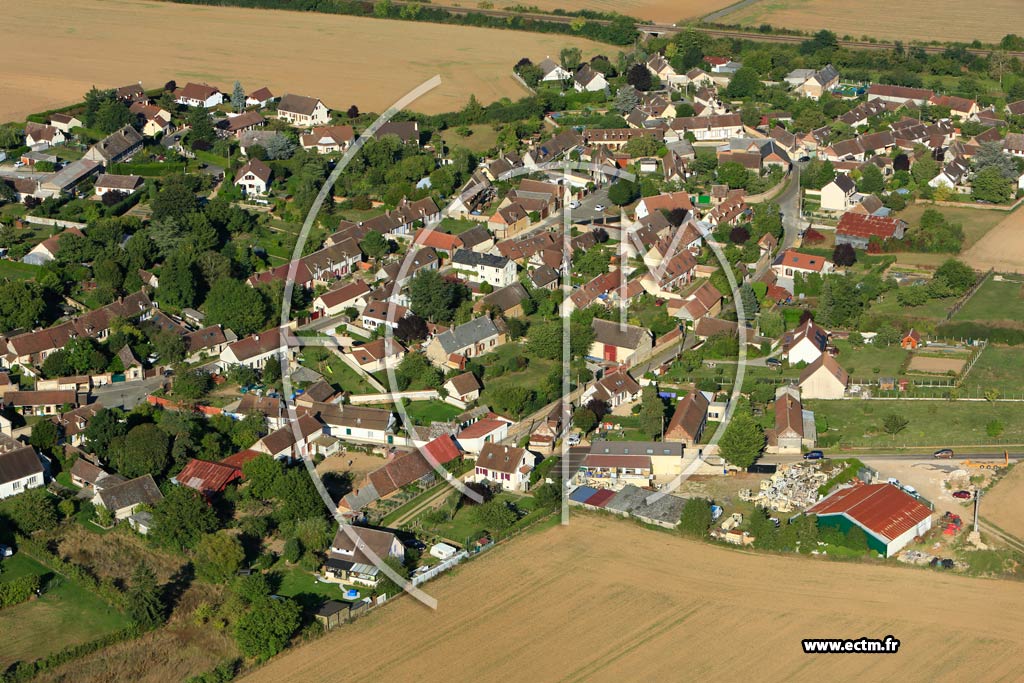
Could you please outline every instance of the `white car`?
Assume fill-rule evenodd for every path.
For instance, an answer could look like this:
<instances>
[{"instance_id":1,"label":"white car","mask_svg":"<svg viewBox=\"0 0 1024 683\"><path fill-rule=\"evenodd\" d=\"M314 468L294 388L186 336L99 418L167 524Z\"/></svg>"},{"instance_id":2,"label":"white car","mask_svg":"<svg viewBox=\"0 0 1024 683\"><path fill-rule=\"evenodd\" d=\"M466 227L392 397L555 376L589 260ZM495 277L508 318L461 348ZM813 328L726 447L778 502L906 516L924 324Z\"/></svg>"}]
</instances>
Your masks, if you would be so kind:
<instances>
[{"instance_id":1,"label":"white car","mask_svg":"<svg viewBox=\"0 0 1024 683\"><path fill-rule=\"evenodd\" d=\"M580 435L577 433L573 433L568 436L566 442L571 447L576 446L580 444Z\"/></svg>"},{"instance_id":2,"label":"white car","mask_svg":"<svg viewBox=\"0 0 1024 683\"><path fill-rule=\"evenodd\" d=\"M573 209L578 209L581 205L581 203L577 200L573 200L570 204L570 208Z\"/></svg>"},{"instance_id":3,"label":"white car","mask_svg":"<svg viewBox=\"0 0 1024 683\"><path fill-rule=\"evenodd\" d=\"M595 210L601 212L599 211L604 211L607 207L603 204L598 203L595 207Z\"/></svg>"}]
</instances>

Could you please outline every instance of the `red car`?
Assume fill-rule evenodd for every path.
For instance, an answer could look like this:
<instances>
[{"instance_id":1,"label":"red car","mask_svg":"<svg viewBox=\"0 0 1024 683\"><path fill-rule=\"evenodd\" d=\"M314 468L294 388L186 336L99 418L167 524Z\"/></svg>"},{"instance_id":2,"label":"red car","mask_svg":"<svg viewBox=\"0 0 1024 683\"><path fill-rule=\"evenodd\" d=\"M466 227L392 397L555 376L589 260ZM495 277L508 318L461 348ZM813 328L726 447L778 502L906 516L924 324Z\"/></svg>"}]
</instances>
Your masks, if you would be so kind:
<instances>
[{"instance_id":1,"label":"red car","mask_svg":"<svg viewBox=\"0 0 1024 683\"><path fill-rule=\"evenodd\" d=\"M952 493L952 497L960 499L969 499L973 497L970 491L964 490L959 490Z\"/></svg>"}]
</instances>

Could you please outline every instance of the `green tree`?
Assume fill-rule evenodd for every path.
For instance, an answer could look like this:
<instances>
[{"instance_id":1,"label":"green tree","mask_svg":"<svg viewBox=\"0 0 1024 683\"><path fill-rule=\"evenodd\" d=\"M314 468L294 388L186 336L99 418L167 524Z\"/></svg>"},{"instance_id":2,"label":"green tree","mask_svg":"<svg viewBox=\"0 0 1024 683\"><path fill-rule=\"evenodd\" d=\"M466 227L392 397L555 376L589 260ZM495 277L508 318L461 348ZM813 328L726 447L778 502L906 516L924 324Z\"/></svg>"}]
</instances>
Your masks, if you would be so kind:
<instances>
[{"instance_id":1,"label":"green tree","mask_svg":"<svg viewBox=\"0 0 1024 683\"><path fill-rule=\"evenodd\" d=\"M207 315L207 324L220 324L232 330L240 337L249 335L264 328L268 317L266 302L261 293L241 280L225 277L216 281L210 289L204 305Z\"/></svg>"},{"instance_id":2,"label":"green tree","mask_svg":"<svg viewBox=\"0 0 1024 683\"><path fill-rule=\"evenodd\" d=\"M937 268L934 274L934 278L944 281L949 288L956 294L962 294L975 284L977 277L973 269L963 262L955 259L949 259Z\"/></svg>"},{"instance_id":3,"label":"green tree","mask_svg":"<svg viewBox=\"0 0 1024 683\"><path fill-rule=\"evenodd\" d=\"M245 553L239 538L235 535L221 532L204 535L197 544L193 561L198 576L214 584L225 584L234 577L242 566L245 558Z\"/></svg>"},{"instance_id":4,"label":"green tree","mask_svg":"<svg viewBox=\"0 0 1024 683\"><path fill-rule=\"evenodd\" d=\"M369 258L374 260L378 260L389 254L389 246L387 241L382 234L374 230L370 230L366 235L359 243L361 251Z\"/></svg>"},{"instance_id":5,"label":"green tree","mask_svg":"<svg viewBox=\"0 0 1024 683\"><path fill-rule=\"evenodd\" d=\"M901 414L895 413L889 413L883 420L883 428L886 433L894 437L908 426L909 420Z\"/></svg>"},{"instance_id":6,"label":"green tree","mask_svg":"<svg viewBox=\"0 0 1024 683\"><path fill-rule=\"evenodd\" d=\"M574 71L580 66L582 54L581 51L578 47L567 47L560 50L559 58L562 67L568 71Z\"/></svg>"},{"instance_id":7,"label":"green tree","mask_svg":"<svg viewBox=\"0 0 1024 683\"><path fill-rule=\"evenodd\" d=\"M47 296L43 289L35 282L20 280L11 280L7 279L0 281L0 332L6 332L18 328L32 329L44 321L44 314L47 309Z\"/></svg>"},{"instance_id":8,"label":"green tree","mask_svg":"<svg viewBox=\"0 0 1024 683\"><path fill-rule=\"evenodd\" d=\"M23 534L31 534L37 531L54 529L59 521L56 498L45 489L40 487L30 489L14 497L7 511L16 528Z\"/></svg>"},{"instance_id":9,"label":"green tree","mask_svg":"<svg viewBox=\"0 0 1024 683\"><path fill-rule=\"evenodd\" d=\"M322 516L313 517L296 521L292 533L293 537L299 541L304 549L314 552L322 552L328 548L334 537L337 530L337 525L333 525Z\"/></svg>"},{"instance_id":10,"label":"green tree","mask_svg":"<svg viewBox=\"0 0 1024 683\"><path fill-rule=\"evenodd\" d=\"M267 454L261 454L243 465L242 469L247 483L246 491L255 499L266 500L272 497L276 489L278 480L283 476L282 464Z\"/></svg>"},{"instance_id":11,"label":"green tree","mask_svg":"<svg viewBox=\"0 0 1024 683\"><path fill-rule=\"evenodd\" d=\"M300 624L300 606L291 599L277 599L263 598L254 603L250 609L239 617L235 624L234 635L240 649L246 655L261 661L271 658L283 649Z\"/></svg>"},{"instance_id":12,"label":"green tree","mask_svg":"<svg viewBox=\"0 0 1024 683\"><path fill-rule=\"evenodd\" d=\"M402 586L388 575L381 571L377 585L373 591L374 595L380 595L395 596L402 590ZM384 564L393 572L406 581L409 576L409 571L401 559L394 557L388 556L383 558Z\"/></svg>"},{"instance_id":13,"label":"green tree","mask_svg":"<svg viewBox=\"0 0 1024 683\"><path fill-rule=\"evenodd\" d=\"M857 190L866 194L879 194L885 189L885 181L880 168L872 163L870 163L861 168L861 177L857 183Z\"/></svg>"},{"instance_id":14,"label":"green tree","mask_svg":"<svg viewBox=\"0 0 1024 683\"><path fill-rule=\"evenodd\" d=\"M779 338L785 330L785 324L782 314L776 311L762 312L759 318L760 335L771 338Z\"/></svg>"},{"instance_id":15,"label":"green tree","mask_svg":"<svg viewBox=\"0 0 1024 683\"><path fill-rule=\"evenodd\" d=\"M115 99L106 99L99 107L96 115L94 127L105 133L112 133L120 129L129 123L131 119L131 115L127 106L123 103Z\"/></svg>"},{"instance_id":16,"label":"green tree","mask_svg":"<svg viewBox=\"0 0 1024 683\"><path fill-rule=\"evenodd\" d=\"M452 320L456 310L463 301L469 299L469 291L464 285L446 280L435 270L424 269L418 272L410 281L409 288L410 308L415 314L433 322L448 322Z\"/></svg>"},{"instance_id":17,"label":"green tree","mask_svg":"<svg viewBox=\"0 0 1024 683\"><path fill-rule=\"evenodd\" d=\"M621 178L611 185L608 190L608 197L611 202L618 206L624 206L629 204L639 197L639 190L636 184L630 181Z\"/></svg>"},{"instance_id":18,"label":"green tree","mask_svg":"<svg viewBox=\"0 0 1024 683\"><path fill-rule=\"evenodd\" d=\"M561 503L561 498L558 485L545 483L533 488L532 492L537 508L544 509L551 509L557 506Z\"/></svg>"},{"instance_id":19,"label":"green tree","mask_svg":"<svg viewBox=\"0 0 1024 683\"><path fill-rule=\"evenodd\" d=\"M438 371L421 353L407 353L399 363L395 371L400 390L404 390L410 387L439 389L443 379Z\"/></svg>"},{"instance_id":20,"label":"green tree","mask_svg":"<svg viewBox=\"0 0 1024 683\"><path fill-rule=\"evenodd\" d=\"M585 433L592 431L597 424L597 416L589 408L583 407L578 407L573 414L573 423L575 427Z\"/></svg>"},{"instance_id":21,"label":"green tree","mask_svg":"<svg viewBox=\"0 0 1024 683\"><path fill-rule=\"evenodd\" d=\"M196 302L198 273L193 260L188 255L175 253L167 260L160 274L160 286L157 292L158 301L174 310L194 306Z\"/></svg>"},{"instance_id":22,"label":"green tree","mask_svg":"<svg viewBox=\"0 0 1024 683\"><path fill-rule=\"evenodd\" d=\"M760 91L762 87L759 76L756 71L752 68L744 66L734 73L725 91L726 96L733 99L738 99L756 96Z\"/></svg>"},{"instance_id":23,"label":"green tree","mask_svg":"<svg viewBox=\"0 0 1024 683\"><path fill-rule=\"evenodd\" d=\"M616 93L613 106L618 111L624 114L628 113L635 109L639 103L639 96L636 89L629 85L619 87Z\"/></svg>"},{"instance_id":24,"label":"green tree","mask_svg":"<svg viewBox=\"0 0 1024 683\"><path fill-rule=\"evenodd\" d=\"M83 433L87 449L92 452L107 453L111 443L116 437L123 436L127 431L127 426L122 411L115 409L101 408L89 421Z\"/></svg>"},{"instance_id":25,"label":"green tree","mask_svg":"<svg viewBox=\"0 0 1024 683\"><path fill-rule=\"evenodd\" d=\"M154 628L164 622L165 608L155 574L151 568L143 562L139 562L134 568L125 598L126 613L130 620L141 628L146 630Z\"/></svg>"},{"instance_id":26,"label":"green tree","mask_svg":"<svg viewBox=\"0 0 1024 683\"><path fill-rule=\"evenodd\" d=\"M730 463L744 469L753 464L763 451L765 444L765 436L762 428L753 418L747 410L737 410L718 444L723 458Z\"/></svg>"},{"instance_id":27,"label":"green tree","mask_svg":"<svg viewBox=\"0 0 1024 683\"><path fill-rule=\"evenodd\" d=\"M1013 184L1009 179L1005 178L997 167L989 166L978 172L972 182L972 196L975 200L1001 203L1010 199L1013 195Z\"/></svg>"},{"instance_id":28,"label":"green tree","mask_svg":"<svg viewBox=\"0 0 1024 683\"><path fill-rule=\"evenodd\" d=\"M243 88L240 82L236 80L234 84L231 100L232 107L235 112L240 112L244 110L246 105L246 96Z\"/></svg>"},{"instance_id":29,"label":"green tree","mask_svg":"<svg viewBox=\"0 0 1024 683\"><path fill-rule=\"evenodd\" d=\"M204 150L209 149L212 145L216 137L216 132L211 117L204 107L191 107L186 118L189 129L187 137L190 146L194 149Z\"/></svg>"},{"instance_id":30,"label":"green tree","mask_svg":"<svg viewBox=\"0 0 1024 683\"><path fill-rule=\"evenodd\" d=\"M712 523L712 513L709 501L699 498L690 498L685 501L681 514L680 530L687 534L700 537L706 536Z\"/></svg>"},{"instance_id":31,"label":"green tree","mask_svg":"<svg viewBox=\"0 0 1024 683\"><path fill-rule=\"evenodd\" d=\"M972 160L977 172L990 168L996 168L1003 177L1009 180L1016 180L1020 175L1015 160L1004 152L1004 145L1002 141L982 142Z\"/></svg>"},{"instance_id":32,"label":"green tree","mask_svg":"<svg viewBox=\"0 0 1024 683\"><path fill-rule=\"evenodd\" d=\"M169 489L163 499L155 507L153 513L153 525L151 533L155 541L162 545L179 551L194 547L204 535L216 531L218 524L215 513L206 503L197 492L187 487L175 486Z\"/></svg>"},{"instance_id":33,"label":"green tree","mask_svg":"<svg viewBox=\"0 0 1024 683\"><path fill-rule=\"evenodd\" d=\"M213 378L204 370L199 368L190 370L182 368L175 372L172 390L175 397L189 401L196 401L206 396L213 387Z\"/></svg>"},{"instance_id":34,"label":"green tree","mask_svg":"<svg viewBox=\"0 0 1024 683\"><path fill-rule=\"evenodd\" d=\"M939 173L939 165L931 156L926 154L918 158L914 163L911 169L911 174L915 182L919 185L925 185Z\"/></svg>"},{"instance_id":35,"label":"green tree","mask_svg":"<svg viewBox=\"0 0 1024 683\"><path fill-rule=\"evenodd\" d=\"M726 162L718 166L718 180L722 183L726 184L732 189L745 188L749 181L749 175L747 169L737 162Z\"/></svg>"},{"instance_id":36,"label":"green tree","mask_svg":"<svg viewBox=\"0 0 1024 683\"><path fill-rule=\"evenodd\" d=\"M485 525L489 531L496 532L503 532L512 526L517 520L517 516L515 510L504 501L493 499L476 507L475 513L480 523Z\"/></svg>"},{"instance_id":37,"label":"green tree","mask_svg":"<svg viewBox=\"0 0 1024 683\"><path fill-rule=\"evenodd\" d=\"M134 427L123 436L116 437L110 442L108 456L111 462L120 474L128 479L148 474L159 476L170 466L169 437L153 423L144 423Z\"/></svg>"},{"instance_id":38,"label":"green tree","mask_svg":"<svg viewBox=\"0 0 1024 683\"><path fill-rule=\"evenodd\" d=\"M639 428L649 438L654 438L659 436L663 433L665 414L665 405L663 400L658 396L656 387L652 385L643 388L641 396L641 406L639 416Z\"/></svg>"},{"instance_id":39,"label":"green tree","mask_svg":"<svg viewBox=\"0 0 1024 683\"><path fill-rule=\"evenodd\" d=\"M279 502L274 514L279 523L292 523L298 520L303 520L323 515L325 510L324 504L310 478L303 468L294 468L285 471L283 475L275 482L273 497Z\"/></svg>"},{"instance_id":40,"label":"green tree","mask_svg":"<svg viewBox=\"0 0 1024 683\"><path fill-rule=\"evenodd\" d=\"M46 453L52 453L53 449L56 445L58 437L58 429L56 423L50 420L45 419L36 423L32 426L30 439L29 441L32 446Z\"/></svg>"}]
</instances>

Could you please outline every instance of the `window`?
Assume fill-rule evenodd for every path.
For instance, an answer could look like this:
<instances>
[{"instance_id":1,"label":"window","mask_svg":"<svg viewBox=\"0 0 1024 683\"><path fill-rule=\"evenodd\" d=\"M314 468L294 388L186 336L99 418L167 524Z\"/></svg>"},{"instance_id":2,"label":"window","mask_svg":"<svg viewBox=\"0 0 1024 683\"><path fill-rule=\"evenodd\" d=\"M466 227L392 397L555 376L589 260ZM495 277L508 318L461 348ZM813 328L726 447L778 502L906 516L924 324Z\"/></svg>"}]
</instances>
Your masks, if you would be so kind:
<instances>
[{"instance_id":1,"label":"window","mask_svg":"<svg viewBox=\"0 0 1024 683\"><path fill-rule=\"evenodd\" d=\"M16 491L20 490L22 485L20 481L14 481L12 485L12 490Z\"/></svg>"},{"instance_id":2,"label":"window","mask_svg":"<svg viewBox=\"0 0 1024 683\"><path fill-rule=\"evenodd\" d=\"M33 475L28 478L28 479L26 483L28 487L29 486L35 485L37 482L37 475Z\"/></svg>"}]
</instances>

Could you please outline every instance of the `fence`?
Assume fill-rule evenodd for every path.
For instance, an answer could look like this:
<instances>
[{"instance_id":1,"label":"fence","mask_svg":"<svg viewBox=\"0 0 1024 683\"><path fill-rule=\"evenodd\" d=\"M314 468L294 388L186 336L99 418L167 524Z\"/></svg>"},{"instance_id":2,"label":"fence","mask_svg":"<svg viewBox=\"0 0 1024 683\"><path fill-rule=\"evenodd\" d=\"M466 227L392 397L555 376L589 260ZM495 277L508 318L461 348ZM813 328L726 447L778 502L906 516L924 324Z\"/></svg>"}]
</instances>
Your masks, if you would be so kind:
<instances>
[{"instance_id":1,"label":"fence","mask_svg":"<svg viewBox=\"0 0 1024 683\"><path fill-rule=\"evenodd\" d=\"M451 558L429 568L428 571L418 574L411 578L411 583L417 587L455 566L470 556L468 552L462 550Z\"/></svg>"},{"instance_id":2,"label":"fence","mask_svg":"<svg viewBox=\"0 0 1024 683\"><path fill-rule=\"evenodd\" d=\"M994 269L990 268L958 301L954 303L950 310L946 314L945 320L948 321L958 313L962 308L974 295L981 287L994 273Z\"/></svg>"}]
</instances>

